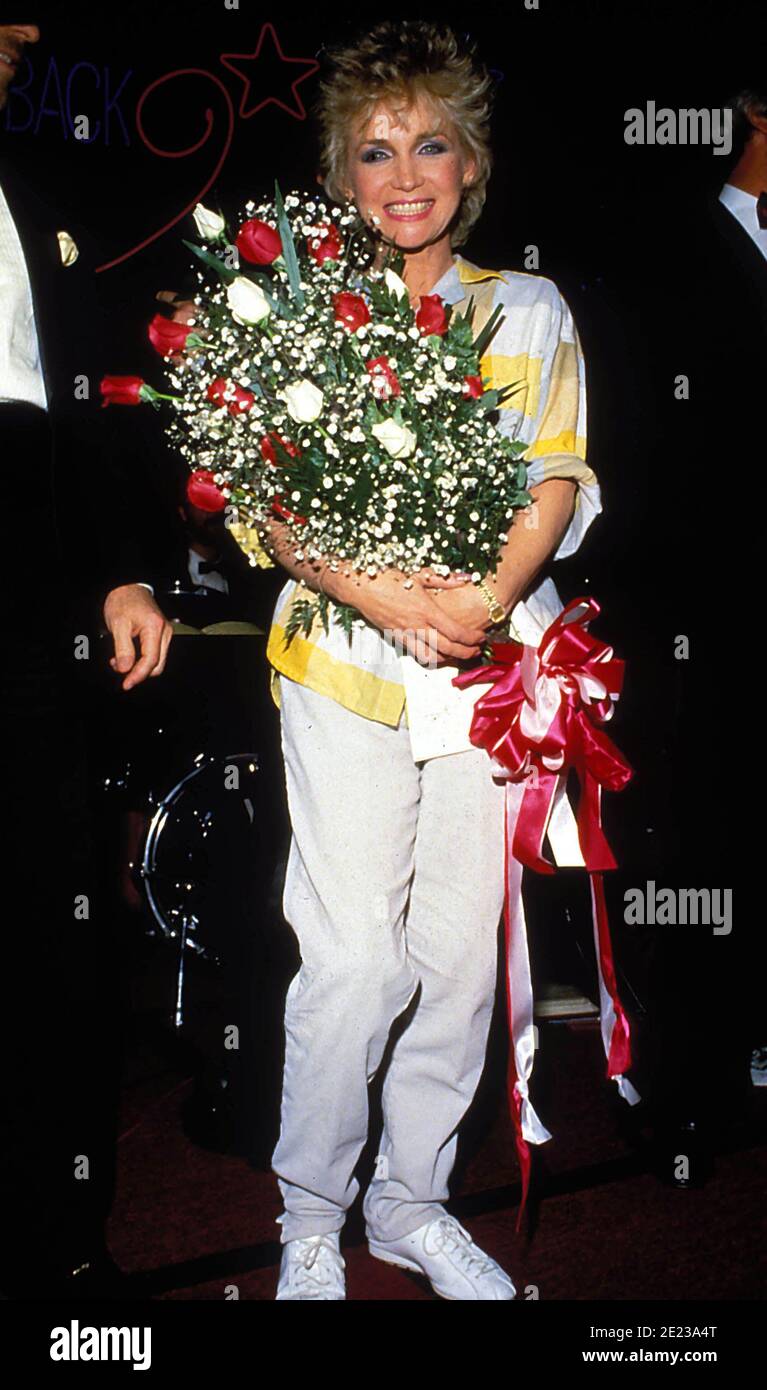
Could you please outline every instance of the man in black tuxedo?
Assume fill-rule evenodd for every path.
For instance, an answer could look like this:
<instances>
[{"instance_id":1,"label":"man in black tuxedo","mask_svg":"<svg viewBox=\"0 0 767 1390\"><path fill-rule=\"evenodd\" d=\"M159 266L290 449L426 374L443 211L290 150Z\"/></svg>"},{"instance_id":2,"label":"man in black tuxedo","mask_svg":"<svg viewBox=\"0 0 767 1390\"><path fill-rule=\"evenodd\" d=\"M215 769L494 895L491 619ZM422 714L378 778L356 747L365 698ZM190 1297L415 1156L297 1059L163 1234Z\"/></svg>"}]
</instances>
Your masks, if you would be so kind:
<instances>
[{"instance_id":1,"label":"man in black tuxedo","mask_svg":"<svg viewBox=\"0 0 767 1390\"><path fill-rule=\"evenodd\" d=\"M753 574L764 550L762 469L767 351L767 261L758 212L760 190L767 189L767 93L758 73L755 85L726 101L726 92L710 92L711 105L733 108L733 145L729 159L712 151L665 149L639 167L648 181L618 180L604 251L609 291L603 300L591 387L607 514L613 516L587 571L628 669L617 738L636 775L612 817L623 887L732 891L732 930L713 933L712 924L648 923L627 929L637 991L648 1006L641 1024L639 1088L655 1116L659 1173L680 1187L705 1180L712 1168L712 1147L750 1116L752 1055L764 1042L765 937L755 905L761 858L753 850L758 815L760 700L756 679L761 589Z\"/></svg>"},{"instance_id":2,"label":"man in black tuxedo","mask_svg":"<svg viewBox=\"0 0 767 1390\"><path fill-rule=\"evenodd\" d=\"M749 1116L752 1056L765 1043L763 999L767 973L755 878L762 864L753 856L755 796L760 777L758 693L754 663L761 586L753 581L764 548L762 472L767 346L767 87L743 89L725 105L733 110L732 166L726 175L713 157L714 186L663 205L652 260L657 292L646 296L644 354L655 408L640 423L640 440L653 481L652 503L646 521L655 540L645 572L650 593L658 597L651 624L663 643L663 677L647 725L649 760L653 738L665 749L660 779L666 824L672 826L660 886L731 890L733 906L731 931L715 934L709 925L655 927L659 1102L669 1130L661 1155L670 1180L679 1169L676 1156L692 1151L702 1178L711 1168L704 1141ZM672 656L678 637L690 642L682 660Z\"/></svg>"},{"instance_id":3,"label":"man in black tuxedo","mask_svg":"<svg viewBox=\"0 0 767 1390\"><path fill-rule=\"evenodd\" d=\"M85 587L96 599L115 646L110 663L126 691L163 670L172 630L141 577L146 573L138 539L123 520L130 515L112 478L113 453L97 397L99 316L84 239L61 214L48 208L0 148L0 450L5 486L4 583L1 601L5 662L2 697L7 825L4 841L6 909L2 942L0 1165L0 1288L31 1298L68 1287L95 1292L98 1269L108 1266L103 1232L112 1192L120 1050L116 944L94 848L94 827L88 809L84 731L73 676L76 649L81 657L87 634L72 622L72 598ZM36 24L0 24L0 109L27 45L40 40Z\"/></svg>"}]
</instances>

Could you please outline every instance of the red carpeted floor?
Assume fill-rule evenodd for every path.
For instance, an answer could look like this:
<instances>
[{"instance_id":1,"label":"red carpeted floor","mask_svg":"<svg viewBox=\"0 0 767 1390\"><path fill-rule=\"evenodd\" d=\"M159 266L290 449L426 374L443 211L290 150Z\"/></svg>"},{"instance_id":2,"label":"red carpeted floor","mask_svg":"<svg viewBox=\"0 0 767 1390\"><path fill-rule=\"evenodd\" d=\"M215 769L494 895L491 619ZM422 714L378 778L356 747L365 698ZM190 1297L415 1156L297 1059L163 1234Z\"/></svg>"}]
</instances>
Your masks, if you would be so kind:
<instances>
[{"instance_id":1,"label":"red carpeted floor","mask_svg":"<svg viewBox=\"0 0 767 1390\"><path fill-rule=\"evenodd\" d=\"M503 1096L503 1066L492 1056L463 1135L449 1208L471 1231L476 1241L511 1272L521 1297L549 1300L742 1300L763 1298L767 1287L764 1198L767 1175L767 1089L752 1089L748 1112L718 1136L714 1177L700 1190L680 1191L666 1186L649 1170L646 1133L604 1077L604 1060L596 1028L561 1026L545 1029L542 1044L547 1082L542 1118L555 1137L536 1154L536 1194L527 1232L517 1235L518 1169ZM135 1037L129 1047L119 1148L118 1188L109 1229L111 1252L125 1271L134 1274L142 1296L175 1300L274 1299L279 1259L279 1193L266 1159L256 1168L246 1158L202 1149L185 1136L182 1111L193 1081L161 1046ZM342 1236L350 1300L403 1300L435 1298L424 1281L376 1262L367 1252L357 1201Z\"/></svg>"}]
</instances>

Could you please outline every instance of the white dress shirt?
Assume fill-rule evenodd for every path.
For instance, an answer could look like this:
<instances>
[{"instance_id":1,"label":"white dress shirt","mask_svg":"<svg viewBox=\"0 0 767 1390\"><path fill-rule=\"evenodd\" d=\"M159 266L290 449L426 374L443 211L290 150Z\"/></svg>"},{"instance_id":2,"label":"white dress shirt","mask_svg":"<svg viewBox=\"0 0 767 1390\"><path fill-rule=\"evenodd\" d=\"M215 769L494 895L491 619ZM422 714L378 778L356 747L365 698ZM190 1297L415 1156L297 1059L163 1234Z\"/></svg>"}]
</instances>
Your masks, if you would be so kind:
<instances>
[{"instance_id":1,"label":"white dress shirt","mask_svg":"<svg viewBox=\"0 0 767 1390\"><path fill-rule=\"evenodd\" d=\"M764 257L767 258L767 229L759 226L757 214L757 197L727 182L720 191L719 199L738 221L749 235Z\"/></svg>"},{"instance_id":2,"label":"white dress shirt","mask_svg":"<svg viewBox=\"0 0 767 1390\"><path fill-rule=\"evenodd\" d=\"M219 591L225 594L229 594L229 586L224 574L217 570L211 571L201 574L199 567L203 557L190 547L188 552L189 558L188 566L191 582L197 587L203 587Z\"/></svg>"},{"instance_id":3,"label":"white dress shirt","mask_svg":"<svg viewBox=\"0 0 767 1390\"><path fill-rule=\"evenodd\" d=\"M0 401L25 402L47 409L48 405L40 355L29 274L20 238L0 184Z\"/></svg>"}]
</instances>

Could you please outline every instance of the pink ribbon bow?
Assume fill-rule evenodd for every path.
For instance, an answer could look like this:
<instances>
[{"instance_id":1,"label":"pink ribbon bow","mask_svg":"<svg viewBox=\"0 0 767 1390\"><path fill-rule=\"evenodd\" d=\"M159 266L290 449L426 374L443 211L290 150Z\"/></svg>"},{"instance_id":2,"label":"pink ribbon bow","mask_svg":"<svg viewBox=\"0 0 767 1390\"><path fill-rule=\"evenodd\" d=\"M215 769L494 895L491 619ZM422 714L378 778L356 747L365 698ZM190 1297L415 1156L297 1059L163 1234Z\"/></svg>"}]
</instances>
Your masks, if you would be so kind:
<instances>
[{"instance_id":1,"label":"pink ribbon bow","mask_svg":"<svg viewBox=\"0 0 767 1390\"><path fill-rule=\"evenodd\" d=\"M634 772L599 726L610 718L623 683L624 662L615 658L612 649L588 633L587 624L601 612L597 601L580 597L567 605L545 632L538 648L514 642L492 644L494 662L457 675L451 683L460 688L492 682L491 688L476 700L470 731L471 742L489 752L497 774L507 779L504 911L507 965L507 1006L510 1036L508 1092L522 1179L522 1197L517 1225L518 1230L528 1193L531 1159L527 1141L540 1143L551 1137L536 1117L527 1093L534 1055L533 1001L521 887L522 865L546 874L555 872L555 866L541 854L556 795L571 768L577 771L581 788L577 816L578 840L591 881L593 923L600 989L602 1037L607 1057L607 1072L632 1105L640 1098L623 1074L631 1065L629 1023L618 997L601 870L617 867L601 825L601 789L622 790Z\"/></svg>"}]
</instances>

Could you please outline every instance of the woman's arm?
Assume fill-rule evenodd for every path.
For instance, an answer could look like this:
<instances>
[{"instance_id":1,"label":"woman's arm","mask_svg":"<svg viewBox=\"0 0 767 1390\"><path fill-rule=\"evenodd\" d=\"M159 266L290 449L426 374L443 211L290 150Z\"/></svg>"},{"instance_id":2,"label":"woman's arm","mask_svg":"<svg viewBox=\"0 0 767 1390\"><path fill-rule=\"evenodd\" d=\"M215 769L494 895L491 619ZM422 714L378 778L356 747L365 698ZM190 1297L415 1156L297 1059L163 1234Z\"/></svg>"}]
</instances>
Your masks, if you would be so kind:
<instances>
[{"instance_id":1,"label":"woman's arm","mask_svg":"<svg viewBox=\"0 0 767 1390\"><path fill-rule=\"evenodd\" d=\"M258 534L268 554L284 568L292 578L304 584L315 592L329 592L322 587L321 581L330 564L330 558L324 556L318 559L300 561L296 557L295 551L301 547L296 544L295 534L286 523L271 517L268 522L261 523L257 526Z\"/></svg>"},{"instance_id":2,"label":"woman's arm","mask_svg":"<svg viewBox=\"0 0 767 1390\"><path fill-rule=\"evenodd\" d=\"M573 515L577 483L571 480L555 478L528 488L534 499L533 506L525 511L518 511L500 553L502 557L496 572L485 576L485 581L501 602L508 616L527 591L535 577L558 547ZM479 590L473 584L450 592L434 593L438 605L457 619L470 622L488 615L488 608Z\"/></svg>"},{"instance_id":3,"label":"woman's arm","mask_svg":"<svg viewBox=\"0 0 767 1390\"><path fill-rule=\"evenodd\" d=\"M502 558L494 575L485 576L485 581L501 602L508 616L529 588L537 574L555 552L573 516L577 486L574 480L562 478L552 478L529 488L535 502L528 510L517 512L501 551Z\"/></svg>"}]
</instances>

